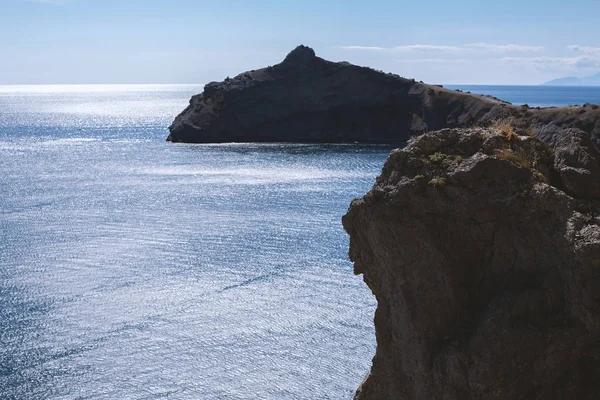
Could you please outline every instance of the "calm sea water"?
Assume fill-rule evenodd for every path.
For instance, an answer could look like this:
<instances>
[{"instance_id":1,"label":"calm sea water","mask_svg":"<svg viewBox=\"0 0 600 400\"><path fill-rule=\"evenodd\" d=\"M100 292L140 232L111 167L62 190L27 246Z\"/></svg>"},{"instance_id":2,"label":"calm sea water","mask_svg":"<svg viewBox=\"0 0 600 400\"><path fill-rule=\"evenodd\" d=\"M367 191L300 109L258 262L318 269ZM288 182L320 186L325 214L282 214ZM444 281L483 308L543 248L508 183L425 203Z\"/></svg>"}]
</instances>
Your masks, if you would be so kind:
<instances>
[{"instance_id":1,"label":"calm sea water","mask_svg":"<svg viewBox=\"0 0 600 400\"><path fill-rule=\"evenodd\" d=\"M264 144L192 145L165 143L166 128L200 86L92 86L0 87L0 399L349 399L367 371L376 346L372 323L375 301L359 277L354 277L347 256L348 241L339 221L351 200L369 190L391 148L385 146ZM529 104L552 102L555 89L530 92Z\"/></svg>"},{"instance_id":2,"label":"calm sea water","mask_svg":"<svg viewBox=\"0 0 600 400\"><path fill-rule=\"evenodd\" d=\"M454 89L458 89L478 94L484 94L494 96L517 105L527 104L533 107L568 106L569 105L582 105L587 102L595 104L600 104L600 86L596 87L571 87L549 86L509 86L463 85L446 85L447 88Z\"/></svg>"},{"instance_id":3,"label":"calm sea water","mask_svg":"<svg viewBox=\"0 0 600 400\"><path fill-rule=\"evenodd\" d=\"M376 344L372 324L375 301L360 277L354 277L347 256L348 240L339 222L350 201L370 188L390 149L380 146L251 145L188 145L166 143L166 127L201 87L183 86L107 87L1 87L0 96L0 399L279 399L350 398L370 367Z\"/></svg>"}]
</instances>

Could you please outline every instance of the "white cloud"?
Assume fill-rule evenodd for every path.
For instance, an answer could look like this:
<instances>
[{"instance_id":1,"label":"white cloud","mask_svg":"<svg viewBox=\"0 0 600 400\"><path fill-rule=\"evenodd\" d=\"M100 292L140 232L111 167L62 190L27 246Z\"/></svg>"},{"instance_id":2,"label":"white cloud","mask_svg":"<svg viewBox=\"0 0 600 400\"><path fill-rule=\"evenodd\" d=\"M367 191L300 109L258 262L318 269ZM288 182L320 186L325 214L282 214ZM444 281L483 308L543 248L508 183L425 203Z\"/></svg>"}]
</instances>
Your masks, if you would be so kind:
<instances>
[{"instance_id":1,"label":"white cloud","mask_svg":"<svg viewBox=\"0 0 600 400\"><path fill-rule=\"evenodd\" d=\"M571 50L581 53L574 57L554 57L540 56L536 57L518 56L499 58L489 58L489 53L537 53L547 50L542 46L508 44L502 45L483 43L471 43L463 46L429 45L417 44L392 47L368 46L341 46L342 49L351 50L381 52L390 54L407 53L421 53L445 53L449 55L444 58L404 58L396 61L415 64L422 63L437 64L450 63L463 63L469 61L464 58L469 58L471 62L477 60L500 61L532 68L539 71L568 72L574 72L600 68L600 47L594 47L574 45L567 47ZM452 58L451 54L462 53L462 58Z\"/></svg>"},{"instance_id":2,"label":"white cloud","mask_svg":"<svg viewBox=\"0 0 600 400\"><path fill-rule=\"evenodd\" d=\"M503 61L511 63L517 63L523 65L529 65L542 70L573 71L578 69L595 68L600 68L600 57L585 55L575 57L508 57L502 58Z\"/></svg>"},{"instance_id":3,"label":"white cloud","mask_svg":"<svg viewBox=\"0 0 600 400\"><path fill-rule=\"evenodd\" d=\"M401 59L397 60L398 62L407 63L440 63L445 64L452 63L454 64L459 63L463 63L472 62L472 60L462 59L451 59L431 58L422 58L418 59Z\"/></svg>"},{"instance_id":4,"label":"white cloud","mask_svg":"<svg viewBox=\"0 0 600 400\"><path fill-rule=\"evenodd\" d=\"M391 47L369 46L341 46L342 49L351 50L373 51L388 52L459 52L486 51L507 53L512 52L524 53L531 52L540 52L545 50L545 48L541 46L534 46L510 44L502 45L483 43L473 43L462 46L442 45L434 45L420 44L406 45Z\"/></svg>"},{"instance_id":5,"label":"white cloud","mask_svg":"<svg viewBox=\"0 0 600 400\"><path fill-rule=\"evenodd\" d=\"M393 48L393 50L400 51L441 51L445 52L450 51L459 51L463 50L462 48L455 46L426 45L417 44L413 45L398 46Z\"/></svg>"},{"instance_id":6,"label":"white cloud","mask_svg":"<svg viewBox=\"0 0 600 400\"><path fill-rule=\"evenodd\" d=\"M566 47L569 49L574 51L581 52L585 54L589 54L600 55L600 47L578 46L580 45L573 45Z\"/></svg>"},{"instance_id":7,"label":"white cloud","mask_svg":"<svg viewBox=\"0 0 600 400\"><path fill-rule=\"evenodd\" d=\"M574 66L578 68L600 68L600 57L586 56L582 56L580 57L576 57L573 63Z\"/></svg>"},{"instance_id":8,"label":"white cloud","mask_svg":"<svg viewBox=\"0 0 600 400\"><path fill-rule=\"evenodd\" d=\"M383 51L390 50L382 47L368 46L340 46L340 48L347 50L356 50L375 51Z\"/></svg>"},{"instance_id":9,"label":"white cloud","mask_svg":"<svg viewBox=\"0 0 600 400\"><path fill-rule=\"evenodd\" d=\"M413 45L407 45L391 47L365 46L358 46L354 45L348 46L340 46L340 48L347 50L374 51L389 52L405 52L409 51L424 52L447 52L460 51L465 49L456 46L434 45L415 44Z\"/></svg>"},{"instance_id":10,"label":"white cloud","mask_svg":"<svg viewBox=\"0 0 600 400\"><path fill-rule=\"evenodd\" d=\"M518 45L514 44L498 45L494 44L482 43L473 43L465 45L470 48L483 50L495 52L503 52L501 53L514 52L524 53L531 52L540 52L545 50L545 48L541 46Z\"/></svg>"}]
</instances>

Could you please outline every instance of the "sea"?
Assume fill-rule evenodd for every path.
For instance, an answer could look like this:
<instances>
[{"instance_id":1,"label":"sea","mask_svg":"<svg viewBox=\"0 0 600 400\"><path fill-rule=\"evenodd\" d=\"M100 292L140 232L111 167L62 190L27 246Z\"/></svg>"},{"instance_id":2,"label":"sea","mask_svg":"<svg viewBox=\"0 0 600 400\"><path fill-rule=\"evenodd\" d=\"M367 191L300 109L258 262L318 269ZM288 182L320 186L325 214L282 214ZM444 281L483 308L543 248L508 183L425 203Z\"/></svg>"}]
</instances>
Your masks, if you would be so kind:
<instances>
[{"instance_id":1,"label":"sea","mask_svg":"<svg viewBox=\"0 0 600 400\"><path fill-rule=\"evenodd\" d=\"M490 95L517 105L522 105L526 104L532 107L558 107L576 105L582 105L586 103L596 104L600 104L600 86L577 87L569 86L512 86L474 85L444 85L446 88L479 94Z\"/></svg>"},{"instance_id":2,"label":"sea","mask_svg":"<svg viewBox=\"0 0 600 400\"><path fill-rule=\"evenodd\" d=\"M370 189L391 149L387 146L287 144L176 144L165 142L168 126L193 95L202 91L202 85L69 85L61 86L0 86L0 399L350 399L371 366L376 341L372 322L376 301L360 276L354 276L347 254L348 240L340 221L350 202ZM600 88L462 87L457 88L494 95L506 100L536 106L600 102Z\"/></svg>"}]
</instances>

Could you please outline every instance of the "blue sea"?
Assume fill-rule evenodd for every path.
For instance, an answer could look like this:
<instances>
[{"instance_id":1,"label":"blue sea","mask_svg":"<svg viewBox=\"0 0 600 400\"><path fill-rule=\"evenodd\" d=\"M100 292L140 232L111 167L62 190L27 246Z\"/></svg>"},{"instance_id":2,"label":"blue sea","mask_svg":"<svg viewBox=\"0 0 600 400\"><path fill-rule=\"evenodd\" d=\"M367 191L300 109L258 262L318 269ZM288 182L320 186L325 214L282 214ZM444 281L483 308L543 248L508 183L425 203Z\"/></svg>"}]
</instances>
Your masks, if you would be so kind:
<instances>
[{"instance_id":1,"label":"blue sea","mask_svg":"<svg viewBox=\"0 0 600 400\"><path fill-rule=\"evenodd\" d=\"M457 89L476 94L481 94L490 95L517 105L527 104L531 107L544 107L578 105L582 105L586 103L600 104L600 86L592 87L549 86L503 86L481 85L445 85L446 88L453 89Z\"/></svg>"},{"instance_id":2,"label":"blue sea","mask_svg":"<svg viewBox=\"0 0 600 400\"><path fill-rule=\"evenodd\" d=\"M76 86L0 86L0 399L350 399L370 366L376 346L372 320L376 302L361 278L354 276L347 255L348 239L339 223L351 200L368 191L391 149L385 146L276 144L185 145L164 142L170 122L187 104L190 96L203 90L199 85L84 85ZM600 89L481 88L513 102L554 105L600 101Z\"/></svg>"}]
</instances>

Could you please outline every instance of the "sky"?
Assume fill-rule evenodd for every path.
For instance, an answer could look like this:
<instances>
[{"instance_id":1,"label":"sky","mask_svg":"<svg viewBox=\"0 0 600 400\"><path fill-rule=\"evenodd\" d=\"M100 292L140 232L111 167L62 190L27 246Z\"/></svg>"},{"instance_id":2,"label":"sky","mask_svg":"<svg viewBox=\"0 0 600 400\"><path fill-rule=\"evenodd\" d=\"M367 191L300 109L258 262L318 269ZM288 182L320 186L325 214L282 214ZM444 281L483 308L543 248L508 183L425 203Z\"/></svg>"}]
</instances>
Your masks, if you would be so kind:
<instances>
[{"instance_id":1,"label":"sky","mask_svg":"<svg viewBox=\"0 0 600 400\"><path fill-rule=\"evenodd\" d=\"M318 56L334 61L347 61L431 83L448 84L537 84L556 78L568 76L588 76L600 72L600 0L561 1L549 0L460 0L382 1L326 0L241 0L0 0L0 84L204 83L280 62L288 52L301 43L314 48Z\"/></svg>"}]
</instances>

